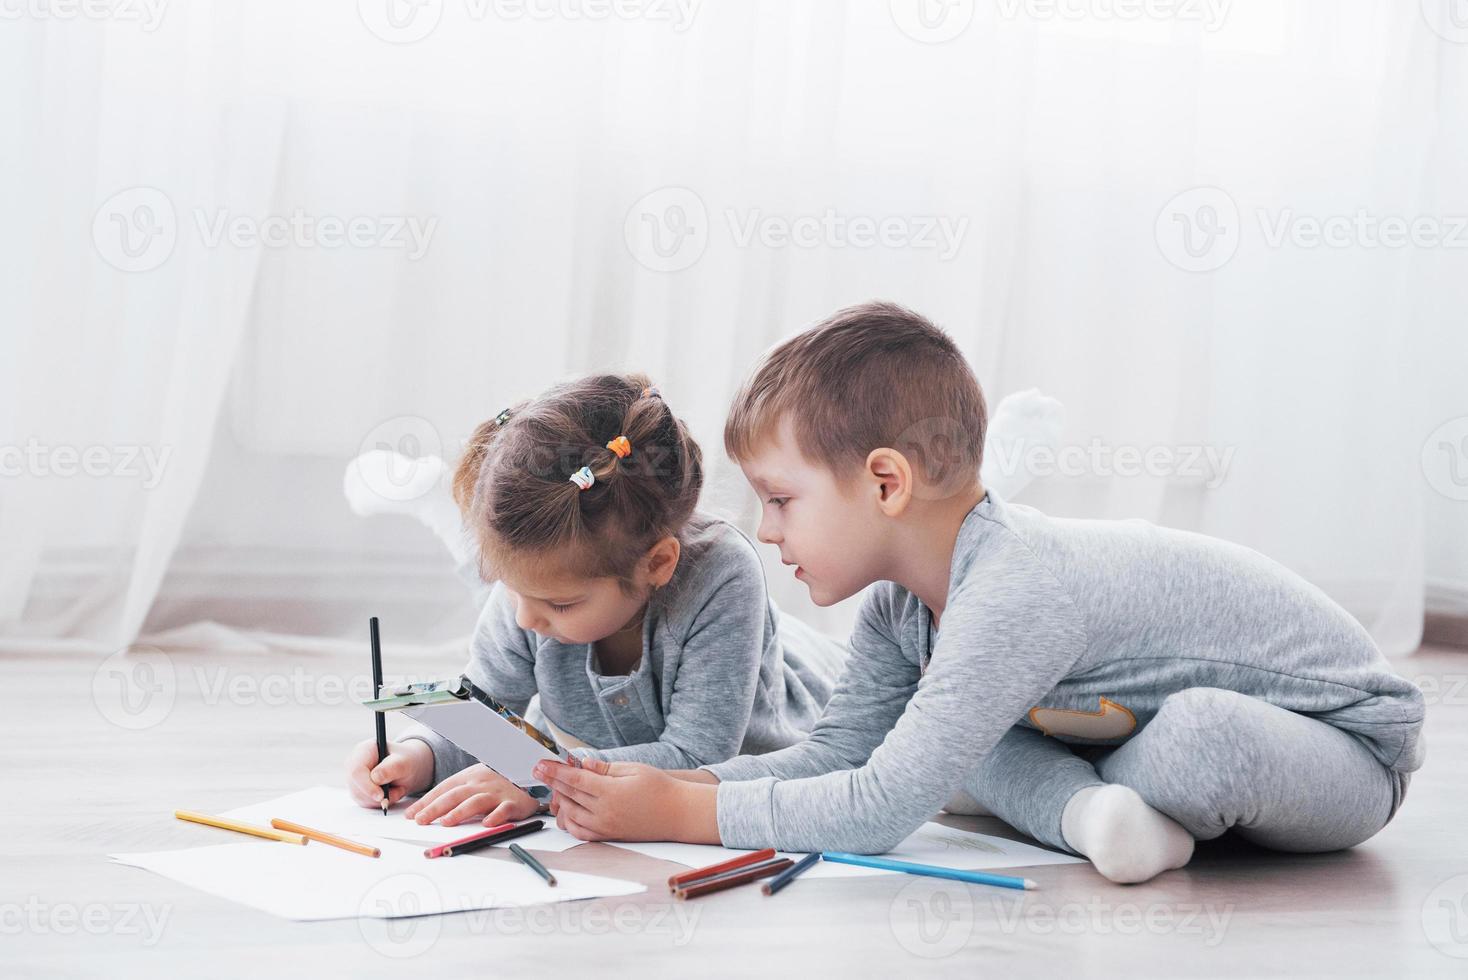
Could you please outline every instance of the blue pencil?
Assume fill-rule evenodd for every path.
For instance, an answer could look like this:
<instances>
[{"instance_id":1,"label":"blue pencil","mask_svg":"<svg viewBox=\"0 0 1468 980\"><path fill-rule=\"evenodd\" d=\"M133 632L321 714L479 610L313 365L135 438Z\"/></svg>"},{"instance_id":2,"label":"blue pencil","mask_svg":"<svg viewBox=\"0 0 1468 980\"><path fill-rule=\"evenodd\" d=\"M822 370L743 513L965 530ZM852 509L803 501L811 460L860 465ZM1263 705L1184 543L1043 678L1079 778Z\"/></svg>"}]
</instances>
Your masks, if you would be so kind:
<instances>
[{"instance_id":1,"label":"blue pencil","mask_svg":"<svg viewBox=\"0 0 1468 980\"><path fill-rule=\"evenodd\" d=\"M1025 890L1034 890L1038 888L1037 883L1029 879L976 871L960 870L919 864L879 857L842 852L823 852L822 857L824 861L883 869L917 875Z\"/></svg>"},{"instance_id":2,"label":"blue pencil","mask_svg":"<svg viewBox=\"0 0 1468 980\"><path fill-rule=\"evenodd\" d=\"M762 888L762 893L768 896L777 893L798 876L818 862L821 858L820 852L813 852L808 854L797 863L791 866L769 880Z\"/></svg>"}]
</instances>

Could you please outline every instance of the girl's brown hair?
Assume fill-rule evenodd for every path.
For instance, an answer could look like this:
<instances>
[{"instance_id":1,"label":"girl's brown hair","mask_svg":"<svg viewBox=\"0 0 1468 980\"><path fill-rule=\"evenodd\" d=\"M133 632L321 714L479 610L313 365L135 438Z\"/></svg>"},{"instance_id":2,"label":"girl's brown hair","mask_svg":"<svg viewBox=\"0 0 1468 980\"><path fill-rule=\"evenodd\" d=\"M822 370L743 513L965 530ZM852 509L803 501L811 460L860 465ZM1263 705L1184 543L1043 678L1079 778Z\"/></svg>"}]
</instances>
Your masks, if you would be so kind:
<instances>
[{"instance_id":1,"label":"girl's brown hair","mask_svg":"<svg viewBox=\"0 0 1468 980\"><path fill-rule=\"evenodd\" d=\"M703 483L701 448L643 375L596 375L562 383L478 426L453 476L453 496L479 543L481 576L492 582L511 564L550 562L584 577L614 576L626 586L638 561L657 540L680 533L696 508ZM585 465L595 475L594 485L583 491L570 477ZM632 450L624 459L606 445L623 435Z\"/></svg>"}]
</instances>

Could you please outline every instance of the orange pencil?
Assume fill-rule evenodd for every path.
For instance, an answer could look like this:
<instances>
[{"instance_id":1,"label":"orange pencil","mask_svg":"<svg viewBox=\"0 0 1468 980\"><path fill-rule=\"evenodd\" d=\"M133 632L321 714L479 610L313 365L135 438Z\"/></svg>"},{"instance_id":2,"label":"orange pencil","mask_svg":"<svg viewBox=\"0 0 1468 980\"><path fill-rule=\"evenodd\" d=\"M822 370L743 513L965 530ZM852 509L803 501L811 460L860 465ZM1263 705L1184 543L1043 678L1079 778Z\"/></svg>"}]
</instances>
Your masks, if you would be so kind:
<instances>
[{"instance_id":1,"label":"orange pencil","mask_svg":"<svg viewBox=\"0 0 1468 980\"><path fill-rule=\"evenodd\" d=\"M359 843L331 834L278 818L273 818L270 825L275 829L299 834L306 838L359 854L375 858L380 857L380 849L375 847Z\"/></svg>"}]
</instances>

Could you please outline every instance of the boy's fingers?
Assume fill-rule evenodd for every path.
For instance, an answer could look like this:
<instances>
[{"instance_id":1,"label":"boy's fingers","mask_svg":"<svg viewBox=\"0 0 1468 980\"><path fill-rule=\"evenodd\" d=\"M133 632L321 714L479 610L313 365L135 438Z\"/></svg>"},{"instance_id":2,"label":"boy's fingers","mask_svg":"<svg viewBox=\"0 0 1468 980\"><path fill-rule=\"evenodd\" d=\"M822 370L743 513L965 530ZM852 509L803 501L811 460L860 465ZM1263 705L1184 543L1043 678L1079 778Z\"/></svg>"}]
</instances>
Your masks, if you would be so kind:
<instances>
[{"instance_id":1,"label":"boy's fingers","mask_svg":"<svg viewBox=\"0 0 1468 980\"><path fill-rule=\"evenodd\" d=\"M598 823L593 813L574 800L568 799L562 803L560 816L565 818L569 825L578 826L588 831Z\"/></svg>"},{"instance_id":2,"label":"boy's fingers","mask_svg":"<svg viewBox=\"0 0 1468 980\"><path fill-rule=\"evenodd\" d=\"M588 771L600 775L609 775L611 772L611 764L604 760L588 756L583 757L578 757L580 768L584 771Z\"/></svg>"},{"instance_id":3,"label":"boy's fingers","mask_svg":"<svg viewBox=\"0 0 1468 980\"><path fill-rule=\"evenodd\" d=\"M540 763L536 769L536 775L555 790L574 794L581 798L594 799L598 794L597 789L598 781L607 778L585 769L579 769L561 764Z\"/></svg>"}]
</instances>

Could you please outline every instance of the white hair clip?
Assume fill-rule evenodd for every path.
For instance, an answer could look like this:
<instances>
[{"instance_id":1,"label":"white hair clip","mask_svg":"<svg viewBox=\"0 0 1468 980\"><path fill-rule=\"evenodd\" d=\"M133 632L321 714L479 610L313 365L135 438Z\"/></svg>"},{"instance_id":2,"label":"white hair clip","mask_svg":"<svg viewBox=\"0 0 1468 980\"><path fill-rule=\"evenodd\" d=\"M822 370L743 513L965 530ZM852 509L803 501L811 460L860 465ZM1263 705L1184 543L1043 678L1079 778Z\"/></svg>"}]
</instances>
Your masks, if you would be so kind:
<instances>
[{"instance_id":1,"label":"white hair clip","mask_svg":"<svg viewBox=\"0 0 1468 980\"><path fill-rule=\"evenodd\" d=\"M580 490L584 491L590 488L595 482L595 475L588 466L584 466L570 476L569 480L577 485Z\"/></svg>"}]
</instances>

